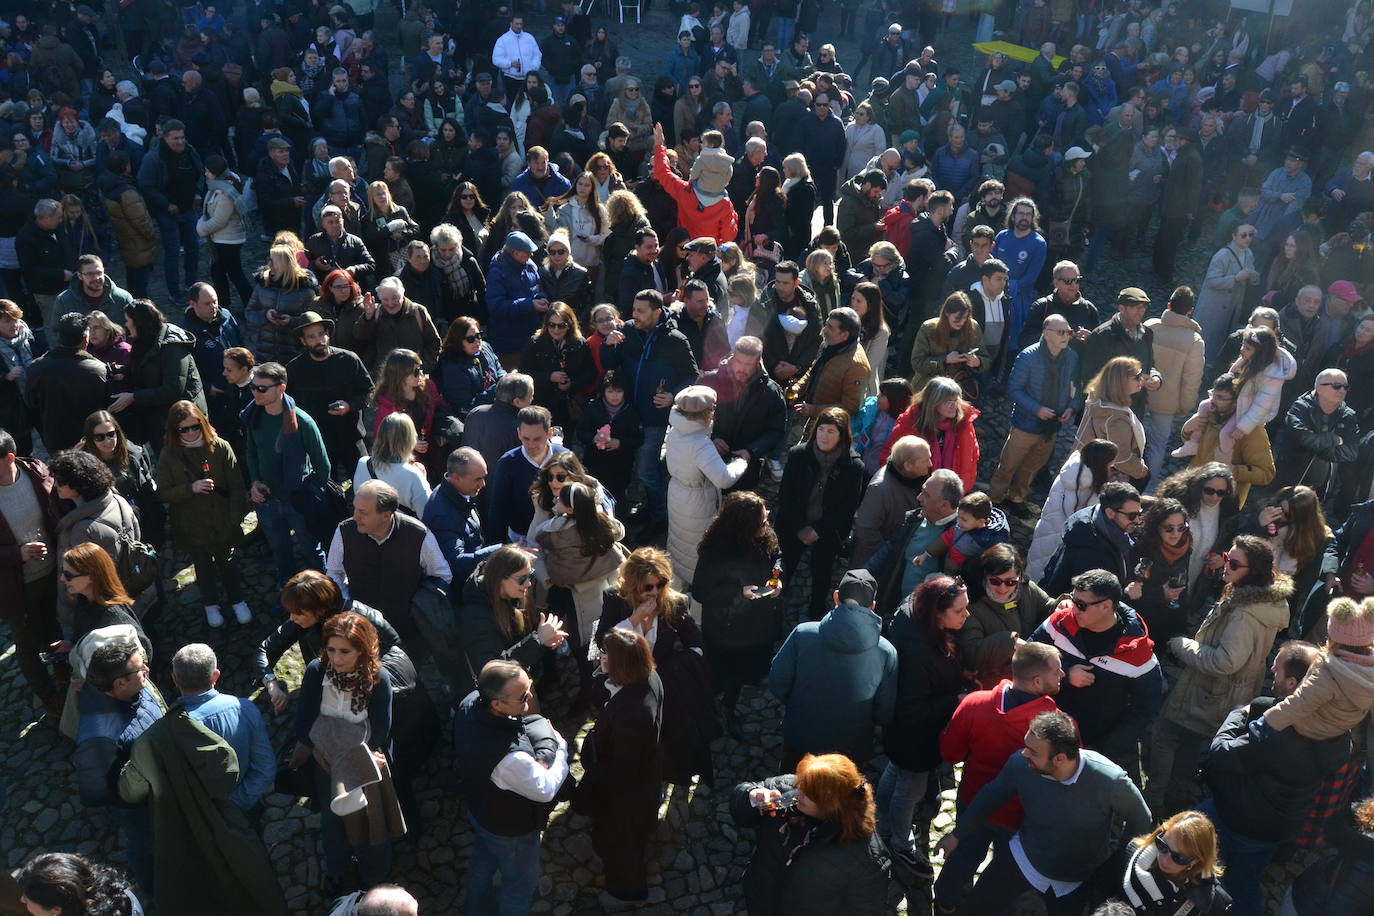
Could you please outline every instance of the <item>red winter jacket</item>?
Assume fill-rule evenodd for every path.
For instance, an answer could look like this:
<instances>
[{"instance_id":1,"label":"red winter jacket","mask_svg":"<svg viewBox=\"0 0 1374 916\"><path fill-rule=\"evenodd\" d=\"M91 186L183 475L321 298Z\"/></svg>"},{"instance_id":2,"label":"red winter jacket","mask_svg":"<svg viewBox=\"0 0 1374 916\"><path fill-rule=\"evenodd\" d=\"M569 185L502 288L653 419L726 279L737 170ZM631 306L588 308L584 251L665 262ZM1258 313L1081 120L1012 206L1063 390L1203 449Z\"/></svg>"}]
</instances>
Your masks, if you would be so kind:
<instances>
[{"instance_id":1,"label":"red winter jacket","mask_svg":"<svg viewBox=\"0 0 1374 916\"><path fill-rule=\"evenodd\" d=\"M981 412L976 408L966 404L963 419L959 423L955 431L956 438L952 469L960 476L965 493L972 491L976 480L980 451L974 424ZM896 420L880 456L881 463L886 464L892 448L896 441L904 436L917 436L924 439L916 430L915 423L921 407L920 402L914 402ZM936 442L929 442L933 460L932 468L940 468L938 447Z\"/></svg>"},{"instance_id":2,"label":"red winter jacket","mask_svg":"<svg viewBox=\"0 0 1374 916\"><path fill-rule=\"evenodd\" d=\"M964 768L958 791L961 808L969 804L981 788L996 777L1012 754L1021 750L1031 720L1040 713L1054 711L1058 708L1052 697L1044 696L1022 704L1007 712L1002 709L1003 696L1012 683L1004 679L994 689L971 692L961 701L940 738L940 748L943 759L951 763L963 762ZM1012 799L989 818L989 822L1014 830L1020 826L1024 813L1019 800Z\"/></svg>"},{"instance_id":3,"label":"red winter jacket","mask_svg":"<svg viewBox=\"0 0 1374 916\"><path fill-rule=\"evenodd\" d=\"M654 149L652 175L677 203L679 224L688 230L689 238L710 237L721 243L737 241L738 229L737 215L729 198L725 197L708 207L703 207L690 183L677 176L669 167L665 148L660 146Z\"/></svg>"},{"instance_id":4,"label":"red winter jacket","mask_svg":"<svg viewBox=\"0 0 1374 916\"><path fill-rule=\"evenodd\" d=\"M911 225L918 215L914 210L910 202L900 201L884 213L881 221L884 227L884 233L886 240L892 243L904 257L910 248L910 229Z\"/></svg>"}]
</instances>

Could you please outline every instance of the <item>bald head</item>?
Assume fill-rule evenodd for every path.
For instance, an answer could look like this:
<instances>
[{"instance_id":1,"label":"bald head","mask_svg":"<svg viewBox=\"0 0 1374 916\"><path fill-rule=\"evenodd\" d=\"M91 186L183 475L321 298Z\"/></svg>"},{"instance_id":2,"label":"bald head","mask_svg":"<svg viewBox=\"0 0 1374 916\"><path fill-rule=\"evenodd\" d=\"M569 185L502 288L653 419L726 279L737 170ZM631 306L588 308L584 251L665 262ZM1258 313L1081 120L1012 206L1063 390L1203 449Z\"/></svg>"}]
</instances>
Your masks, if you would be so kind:
<instances>
[{"instance_id":1,"label":"bald head","mask_svg":"<svg viewBox=\"0 0 1374 916\"><path fill-rule=\"evenodd\" d=\"M394 522L394 515L400 504L399 492L391 485L383 481L373 479L366 482L354 491L352 519L358 531L376 538L385 538L390 532Z\"/></svg>"},{"instance_id":2,"label":"bald head","mask_svg":"<svg viewBox=\"0 0 1374 916\"><path fill-rule=\"evenodd\" d=\"M359 898L355 910L357 916L419 916L418 902L415 897L401 887L394 885L378 885Z\"/></svg>"}]
</instances>

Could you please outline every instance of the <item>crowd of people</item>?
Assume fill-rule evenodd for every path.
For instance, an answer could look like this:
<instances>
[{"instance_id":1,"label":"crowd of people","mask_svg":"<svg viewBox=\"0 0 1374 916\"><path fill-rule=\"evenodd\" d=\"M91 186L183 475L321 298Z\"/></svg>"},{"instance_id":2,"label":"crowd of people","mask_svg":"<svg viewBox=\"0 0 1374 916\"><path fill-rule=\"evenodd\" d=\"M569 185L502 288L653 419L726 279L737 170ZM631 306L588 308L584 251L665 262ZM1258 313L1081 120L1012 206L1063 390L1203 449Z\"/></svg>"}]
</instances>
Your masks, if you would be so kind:
<instances>
[{"instance_id":1,"label":"crowd of people","mask_svg":"<svg viewBox=\"0 0 1374 916\"><path fill-rule=\"evenodd\" d=\"M79 801L118 828L127 873L69 851L43 852L0 880L0 913L288 913L261 827L269 794L308 799L319 813L320 891L336 915L419 914L392 863L394 846L431 828L414 786L449 742L472 848L462 880L468 916L528 913L540 889L542 833L559 804L588 819L600 912L645 907L661 801L713 785L723 742L744 742L745 691L766 692L781 706L779 769L728 794L728 815L756 841L738 893L753 916L835 913L1003 913L1029 895L1051 914L1262 914L1266 867L1303 849L1323 856L1278 895L1283 915L1365 911L1374 879L1374 415L1374 6L1323 1L1272 23L1200 2L1021 0L981 8L878 0L671 0L661 65L622 55L612 26L578 3L411 2L381 38L372 0L217 6L134 0L111 17L66 1L17 4L0 39L0 606L23 682L70 750ZM208 642L237 629L255 647L250 698ZM974 22L1009 43L965 77L951 59ZM244 546L259 540L271 555L273 588L245 587ZM957 818L933 845L940 793L957 785ZM1125 280L1099 307L1082 292L1102 271ZM277 665L295 645L306 667L286 684ZM275 747L269 721L290 714L292 741Z\"/></svg>"}]
</instances>

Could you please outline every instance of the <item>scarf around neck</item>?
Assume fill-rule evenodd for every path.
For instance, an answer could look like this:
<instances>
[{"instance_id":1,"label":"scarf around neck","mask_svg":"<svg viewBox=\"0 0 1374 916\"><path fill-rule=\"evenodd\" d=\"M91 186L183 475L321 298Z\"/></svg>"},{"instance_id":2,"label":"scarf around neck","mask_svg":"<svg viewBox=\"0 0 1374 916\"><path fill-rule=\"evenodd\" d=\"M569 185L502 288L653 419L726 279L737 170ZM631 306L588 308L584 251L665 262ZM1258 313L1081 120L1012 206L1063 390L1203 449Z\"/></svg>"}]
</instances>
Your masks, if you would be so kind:
<instances>
[{"instance_id":1,"label":"scarf around neck","mask_svg":"<svg viewBox=\"0 0 1374 916\"><path fill-rule=\"evenodd\" d=\"M340 673L328 660L323 663L325 676L333 686L341 692L350 696L350 711L355 714L361 714L367 709L373 684L357 669L348 673Z\"/></svg>"}]
</instances>

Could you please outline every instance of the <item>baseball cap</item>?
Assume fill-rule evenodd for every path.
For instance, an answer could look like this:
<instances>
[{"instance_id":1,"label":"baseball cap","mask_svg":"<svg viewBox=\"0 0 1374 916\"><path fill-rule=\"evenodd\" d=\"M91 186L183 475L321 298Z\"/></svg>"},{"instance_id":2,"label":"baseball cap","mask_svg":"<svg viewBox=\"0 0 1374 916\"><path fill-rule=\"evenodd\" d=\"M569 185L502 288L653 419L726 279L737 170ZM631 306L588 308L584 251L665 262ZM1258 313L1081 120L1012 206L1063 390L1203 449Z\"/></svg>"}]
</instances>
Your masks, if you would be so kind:
<instances>
[{"instance_id":1,"label":"baseball cap","mask_svg":"<svg viewBox=\"0 0 1374 916\"><path fill-rule=\"evenodd\" d=\"M1088 159L1092 154L1081 147L1077 146L1073 146L1065 152L1064 157L1065 161L1072 161L1080 159Z\"/></svg>"},{"instance_id":2,"label":"baseball cap","mask_svg":"<svg viewBox=\"0 0 1374 916\"><path fill-rule=\"evenodd\" d=\"M840 581L838 589L838 594L840 602L852 602L868 608L873 604L877 589L877 585L875 577L865 569L854 569L846 572Z\"/></svg>"},{"instance_id":3,"label":"baseball cap","mask_svg":"<svg viewBox=\"0 0 1374 916\"><path fill-rule=\"evenodd\" d=\"M1347 301L1356 302L1363 301L1363 297L1359 293L1358 289L1351 281L1345 280L1340 280L1332 283L1327 289L1328 295Z\"/></svg>"}]
</instances>

